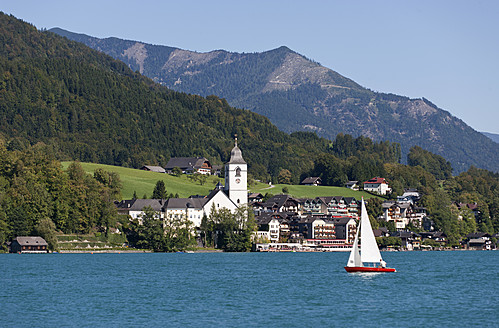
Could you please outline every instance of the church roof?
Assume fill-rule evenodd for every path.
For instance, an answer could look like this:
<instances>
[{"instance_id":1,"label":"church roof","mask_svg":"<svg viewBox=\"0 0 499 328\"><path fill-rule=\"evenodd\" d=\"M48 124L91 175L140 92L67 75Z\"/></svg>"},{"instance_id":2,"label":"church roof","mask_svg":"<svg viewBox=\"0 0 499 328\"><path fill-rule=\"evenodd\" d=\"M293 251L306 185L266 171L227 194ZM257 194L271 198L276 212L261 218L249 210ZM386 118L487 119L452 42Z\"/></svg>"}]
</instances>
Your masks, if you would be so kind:
<instances>
[{"instance_id":1,"label":"church roof","mask_svg":"<svg viewBox=\"0 0 499 328\"><path fill-rule=\"evenodd\" d=\"M184 209L188 208L201 209L207 203L208 199L204 198L170 198L167 203L165 207L165 208L170 209Z\"/></svg>"},{"instance_id":2,"label":"church roof","mask_svg":"<svg viewBox=\"0 0 499 328\"><path fill-rule=\"evenodd\" d=\"M243 159L241 150L238 148L237 143L237 139L236 139L234 148L231 150L231 154L230 161L229 160L228 164L245 164L247 163Z\"/></svg>"}]
</instances>

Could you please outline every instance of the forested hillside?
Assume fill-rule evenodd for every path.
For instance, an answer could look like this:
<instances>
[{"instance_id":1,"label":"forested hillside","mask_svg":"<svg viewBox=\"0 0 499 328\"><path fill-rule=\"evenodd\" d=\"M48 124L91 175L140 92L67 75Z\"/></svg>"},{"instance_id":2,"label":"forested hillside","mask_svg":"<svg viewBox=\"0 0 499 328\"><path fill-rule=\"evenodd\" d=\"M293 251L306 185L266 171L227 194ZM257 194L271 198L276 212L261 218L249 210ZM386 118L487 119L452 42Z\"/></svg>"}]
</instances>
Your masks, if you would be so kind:
<instances>
[{"instance_id":1,"label":"forested hillside","mask_svg":"<svg viewBox=\"0 0 499 328\"><path fill-rule=\"evenodd\" d=\"M0 131L7 140L9 149L25 149L30 145L43 141L59 159L87 161L134 167L150 164L165 165L170 156L205 156L215 164L226 161L233 145L233 138L236 133L253 176L269 179L282 168L288 168L297 175L312 166L314 154L327 150L328 141L324 139L295 137L280 131L264 117L248 111L230 107L225 100L212 96L204 98L171 91L132 71L122 63L94 50L51 33L38 32L35 27L3 14L0 18L0 118L3 123L0 127Z\"/></svg>"},{"instance_id":2,"label":"forested hillside","mask_svg":"<svg viewBox=\"0 0 499 328\"><path fill-rule=\"evenodd\" d=\"M331 140L339 133L356 136L363 135L377 141L389 140L401 144L403 162L411 147L419 146L441 156L451 162L456 174L466 170L472 165L499 172L499 145L473 129L460 120L425 99L412 99L391 94L378 93L362 87L353 81L284 47L261 53L233 53L220 50L204 53L200 53L162 46L158 46L114 38L99 39L58 29L51 29L56 33L81 42L123 61L133 69L172 89L204 96L213 94L227 99L231 105L252 110L269 118L277 127L286 132L301 131L313 131Z\"/></svg>"}]
</instances>

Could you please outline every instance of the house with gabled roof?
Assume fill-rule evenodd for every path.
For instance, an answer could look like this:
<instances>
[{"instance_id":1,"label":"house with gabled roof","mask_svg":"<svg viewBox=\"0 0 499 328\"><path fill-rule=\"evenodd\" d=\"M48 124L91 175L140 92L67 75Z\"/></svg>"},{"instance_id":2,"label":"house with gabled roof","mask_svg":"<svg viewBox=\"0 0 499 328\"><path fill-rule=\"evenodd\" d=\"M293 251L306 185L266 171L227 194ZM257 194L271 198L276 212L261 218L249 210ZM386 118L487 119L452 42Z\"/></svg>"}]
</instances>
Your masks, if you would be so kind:
<instances>
[{"instance_id":1,"label":"house with gabled roof","mask_svg":"<svg viewBox=\"0 0 499 328\"><path fill-rule=\"evenodd\" d=\"M423 226L424 219L426 218L426 208L417 206L412 204L412 202L408 202L402 201L402 202L398 201L386 201L382 203L383 215L383 219L388 222L394 222L396 230L403 230L411 223L415 226L419 227Z\"/></svg>"},{"instance_id":2,"label":"house with gabled roof","mask_svg":"<svg viewBox=\"0 0 499 328\"><path fill-rule=\"evenodd\" d=\"M134 199L130 200L123 200L119 202L115 203L117 210L118 214L125 215L129 215L132 219L136 219L141 220L144 214L144 210L148 207L152 209L155 213L156 212L159 219L164 219L164 214L163 207L166 201L167 200L161 199Z\"/></svg>"},{"instance_id":3,"label":"house with gabled roof","mask_svg":"<svg viewBox=\"0 0 499 328\"><path fill-rule=\"evenodd\" d=\"M325 196L323 197L317 197L314 199L306 199L302 201L302 213L306 215L324 216L343 217L348 217L359 218L359 205L357 201L354 197L332 196Z\"/></svg>"},{"instance_id":4,"label":"house with gabled roof","mask_svg":"<svg viewBox=\"0 0 499 328\"><path fill-rule=\"evenodd\" d=\"M141 170L149 171L153 172L162 173L166 173L166 171L163 167L159 166L155 166L145 165L141 167Z\"/></svg>"},{"instance_id":5,"label":"house with gabled roof","mask_svg":"<svg viewBox=\"0 0 499 328\"><path fill-rule=\"evenodd\" d=\"M264 196L260 193L249 193L248 196L248 201L250 204L255 203L259 203L263 202L263 200Z\"/></svg>"},{"instance_id":6,"label":"house with gabled roof","mask_svg":"<svg viewBox=\"0 0 499 328\"><path fill-rule=\"evenodd\" d=\"M174 168L177 167L185 174L199 173L202 174L208 174L208 175L212 173L212 166L208 159L201 157L172 157L168 162L165 168L167 173L171 174Z\"/></svg>"},{"instance_id":7,"label":"house with gabled roof","mask_svg":"<svg viewBox=\"0 0 499 328\"><path fill-rule=\"evenodd\" d=\"M350 188L349 189L358 191L359 190L359 186L358 181L348 181L345 185L346 188Z\"/></svg>"},{"instance_id":8,"label":"house with gabled roof","mask_svg":"<svg viewBox=\"0 0 499 328\"><path fill-rule=\"evenodd\" d=\"M402 242L402 246L408 250L419 249L421 244L421 235L417 233L409 231L396 231L391 233L391 236L400 238Z\"/></svg>"},{"instance_id":9,"label":"house with gabled roof","mask_svg":"<svg viewBox=\"0 0 499 328\"><path fill-rule=\"evenodd\" d=\"M318 186L322 184L322 181L320 177L307 177L300 183L301 185Z\"/></svg>"},{"instance_id":10,"label":"house with gabled roof","mask_svg":"<svg viewBox=\"0 0 499 328\"><path fill-rule=\"evenodd\" d=\"M471 249L482 250L488 250L492 249L492 246L491 235L487 233L481 232L474 232L476 233L471 233L465 236L466 244L467 248Z\"/></svg>"},{"instance_id":11,"label":"house with gabled roof","mask_svg":"<svg viewBox=\"0 0 499 328\"><path fill-rule=\"evenodd\" d=\"M374 177L374 178L368 180L363 183L364 185L364 190L369 192L376 193L381 195L385 195L392 192L392 190L389 186L385 178L378 177Z\"/></svg>"},{"instance_id":12,"label":"house with gabled roof","mask_svg":"<svg viewBox=\"0 0 499 328\"><path fill-rule=\"evenodd\" d=\"M280 194L274 196L270 198L265 202L259 203L254 203L253 207L256 213L259 214L267 212L281 213L286 212L298 213L300 204L299 200L296 199L286 194Z\"/></svg>"},{"instance_id":13,"label":"house with gabled roof","mask_svg":"<svg viewBox=\"0 0 499 328\"><path fill-rule=\"evenodd\" d=\"M267 240L270 242L275 243L279 242L280 236L280 221L271 213L266 213L263 215L254 218L258 227L257 233L257 237L259 237Z\"/></svg>"},{"instance_id":14,"label":"house with gabled roof","mask_svg":"<svg viewBox=\"0 0 499 328\"><path fill-rule=\"evenodd\" d=\"M202 219L205 214L204 207L209 199L205 198L200 198L196 197L194 198L172 198L168 199L163 208L165 218L175 219L186 218L190 220L195 227L200 227Z\"/></svg>"},{"instance_id":15,"label":"house with gabled roof","mask_svg":"<svg viewBox=\"0 0 499 328\"><path fill-rule=\"evenodd\" d=\"M48 253L48 244L42 237L36 236L17 236L10 244L10 253Z\"/></svg>"},{"instance_id":16,"label":"house with gabled roof","mask_svg":"<svg viewBox=\"0 0 499 328\"><path fill-rule=\"evenodd\" d=\"M425 241L426 239L430 239L443 245L447 243L447 236L444 232L438 231L431 231L429 232L425 231L418 234L422 237L422 241Z\"/></svg>"}]
</instances>

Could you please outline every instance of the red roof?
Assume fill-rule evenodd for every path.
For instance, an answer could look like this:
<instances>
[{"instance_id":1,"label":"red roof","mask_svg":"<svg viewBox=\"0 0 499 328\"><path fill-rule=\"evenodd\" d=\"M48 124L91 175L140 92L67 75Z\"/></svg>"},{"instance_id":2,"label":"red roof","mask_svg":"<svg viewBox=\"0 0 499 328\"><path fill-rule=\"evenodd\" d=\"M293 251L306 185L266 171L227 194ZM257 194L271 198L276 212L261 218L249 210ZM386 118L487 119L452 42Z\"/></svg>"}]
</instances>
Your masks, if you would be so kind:
<instances>
[{"instance_id":1,"label":"red roof","mask_svg":"<svg viewBox=\"0 0 499 328\"><path fill-rule=\"evenodd\" d=\"M364 182L364 184L378 184L387 183L385 179L386 178L374 177L376 178L369 179L369 180Z\"/></svg>"}]
</instances>

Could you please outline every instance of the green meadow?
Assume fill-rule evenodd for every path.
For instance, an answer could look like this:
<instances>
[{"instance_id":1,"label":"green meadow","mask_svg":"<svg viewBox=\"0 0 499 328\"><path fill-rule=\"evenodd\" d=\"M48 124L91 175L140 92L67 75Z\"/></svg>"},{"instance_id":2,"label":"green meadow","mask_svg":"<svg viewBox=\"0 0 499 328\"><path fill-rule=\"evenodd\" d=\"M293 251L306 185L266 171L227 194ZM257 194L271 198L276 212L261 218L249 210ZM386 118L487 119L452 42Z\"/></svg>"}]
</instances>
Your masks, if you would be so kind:
<instances>
[{"instance_id":1,"label":"green meadow","mask_svg":"<svg viewBox=\"0 0 499 328\"><path fill-rule=\"evenodd\" d=\"M223 184L223 179L213 176L209 176L207 180L203 185L188 178L186 174L177 177L167 174L152 172L136 169L108 165L89 163L80 163L85 172L93 175L94 171L98 168L111 172L116 172L120 177L123 185L122 194L123 199L131 199L134 192L141 198L145 195L150 199L155 185L158 180L163 180L168 193L177 194L181 197L188 197L192 195L208 195L220 180ZM289 195L299 198L313 198L321 196L337 196L354 197L358 199L362 197L367 199L375 196L362 191L354 191L347 188L328 186L313 186L291 185L279 184L271 186L267 184L257 182L249 187L251 192L277 194L283 193L282 190L286 186ZM66 169L71 162L63 162L63 168Z\"/></svg>"}]
</instances>

